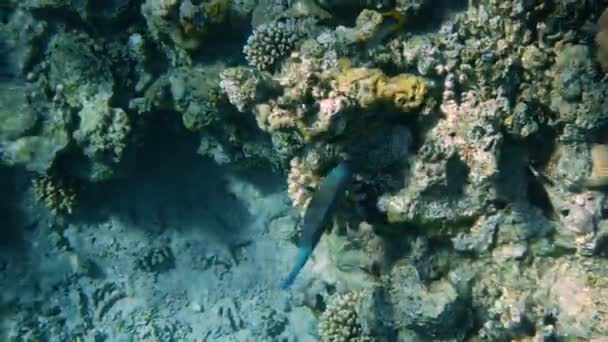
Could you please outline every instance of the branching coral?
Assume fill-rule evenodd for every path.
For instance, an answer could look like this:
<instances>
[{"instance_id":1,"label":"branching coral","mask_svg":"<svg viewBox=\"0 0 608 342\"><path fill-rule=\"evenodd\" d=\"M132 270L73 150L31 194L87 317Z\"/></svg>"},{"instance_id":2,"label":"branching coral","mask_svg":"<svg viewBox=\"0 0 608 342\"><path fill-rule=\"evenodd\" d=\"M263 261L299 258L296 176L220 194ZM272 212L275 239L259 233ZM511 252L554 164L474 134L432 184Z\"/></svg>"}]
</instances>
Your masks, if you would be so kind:
<instances>
[{"instance_id":1,"label":"branching coral","mask_svg":"<svg viewBox=\"0 0 608 342\"><path fill-rule=\"evenodd\" d=\"M358 304L362 297L362 292L349 292L337 296L328 306L321 316L319 324L319 331L322 342L341 342L345 341L352 342L372 342L376 340L372 337L363 334L356 310Z\"/></svg>"},{"instance_id":2,"label":"branching coral","mask_svg":"<svg viewBox=\"0 0 608 342\"><path fill-rule=\"evenodd\" d=\"M71 214L75 205L77 200L75 188L73 183L54 174L47 174L37 177L32 180L33 191L36 199L38 201L47 207L53 215L66 214Z\"/></svg>"},{"instance_id":3,"label":"branching coral","mask_svg":"<svg viewBox=\"0 0 608 342\"><path fill-rule=\"evenodd\" d=\"M248 39L243 51L249 64L261 70L269 69L275 65L280 59L284 57L293 50L296 44L304 35L298 26L298 22L294 20L289 20L284 22L278 21L261 25L254 30L252 34Z\"/></svg>"}]
</instances>

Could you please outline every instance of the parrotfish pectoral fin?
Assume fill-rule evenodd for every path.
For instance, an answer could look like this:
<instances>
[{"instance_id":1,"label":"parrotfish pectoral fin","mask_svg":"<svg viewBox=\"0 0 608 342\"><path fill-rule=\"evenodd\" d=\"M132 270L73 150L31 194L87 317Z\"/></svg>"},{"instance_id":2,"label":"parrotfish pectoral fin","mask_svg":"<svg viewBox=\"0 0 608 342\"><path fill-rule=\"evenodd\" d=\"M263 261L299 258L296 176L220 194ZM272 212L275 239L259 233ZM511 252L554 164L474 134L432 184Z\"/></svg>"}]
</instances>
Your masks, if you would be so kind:
<instances>
[{"instance_id":1,"label":"parrotfish pectoral fin","mask_svg":"<svg viewBox=\"0 0 608 342\"><path fill-rule=\"evenodd\" d=\"M312 253L312 247L305 246L307 247L299 247L296 257L294 266L291 271L286 278L279 283L279 287L282 289L288 289L292 285L296 278L299 273L306 263L308 259Z\"/></svg>"}]
</instances>

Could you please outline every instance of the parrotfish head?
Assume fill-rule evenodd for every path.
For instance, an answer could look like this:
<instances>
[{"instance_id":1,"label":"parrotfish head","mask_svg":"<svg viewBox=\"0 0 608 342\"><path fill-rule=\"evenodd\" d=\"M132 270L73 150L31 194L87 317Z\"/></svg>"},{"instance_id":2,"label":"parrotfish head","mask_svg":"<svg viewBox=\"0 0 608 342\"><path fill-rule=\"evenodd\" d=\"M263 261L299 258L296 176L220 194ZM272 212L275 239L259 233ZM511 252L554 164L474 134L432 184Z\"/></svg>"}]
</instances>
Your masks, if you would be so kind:
<instances>
[{"instance_id":1,"label":"parrotfish head","mask_svg":"<svg viewBox=\"0 0 608 342\"><path fill-rule=\"evenodd\" d=\"M352 171L351 167L348 162L344 161L343 161L336 166L332 172L333 173L341 178L348 178L352 177Z\"/></svg>"}]
</instances>

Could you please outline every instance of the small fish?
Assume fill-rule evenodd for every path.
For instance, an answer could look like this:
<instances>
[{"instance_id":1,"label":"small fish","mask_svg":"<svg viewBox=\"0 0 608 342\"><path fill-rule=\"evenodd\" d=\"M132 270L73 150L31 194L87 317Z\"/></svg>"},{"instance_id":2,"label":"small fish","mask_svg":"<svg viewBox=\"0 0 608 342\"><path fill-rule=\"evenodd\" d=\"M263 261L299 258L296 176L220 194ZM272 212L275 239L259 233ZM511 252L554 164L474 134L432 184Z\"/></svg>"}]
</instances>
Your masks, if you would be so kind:
<instances>
[{"instance_id":1,"label":"small fish","mask_svg":"<svg viewBox=\"0 0 608 342\"><path fill-rule=\"evenodd\" d=\"M405 20L403 16L400 12L395 10L391 10L382 14L384 18L382 22L376 31L369 40L365 44L366 49L373 49L381 45L384 41L384 40L395 32L399 30L404 26Z\"/></svg>"},{"instance_id":2,"label":"small fish","mask_svg":"<svg viewBox=\"0 0 608 342\"><path fill-rule=\"evenodd\" d=\"M283 289L287 289L292 285L300 271L304 266L318 243L331 216L331 212L338 196L343 192L350 181L352 176L352 171L350 167L346 162L342 162L333 169L331 171L321 183L318 190L314 193L303 218L302 236L295 261L295 264L288 276L280 282L279 287Z\"/></svg>"}]
</instances>

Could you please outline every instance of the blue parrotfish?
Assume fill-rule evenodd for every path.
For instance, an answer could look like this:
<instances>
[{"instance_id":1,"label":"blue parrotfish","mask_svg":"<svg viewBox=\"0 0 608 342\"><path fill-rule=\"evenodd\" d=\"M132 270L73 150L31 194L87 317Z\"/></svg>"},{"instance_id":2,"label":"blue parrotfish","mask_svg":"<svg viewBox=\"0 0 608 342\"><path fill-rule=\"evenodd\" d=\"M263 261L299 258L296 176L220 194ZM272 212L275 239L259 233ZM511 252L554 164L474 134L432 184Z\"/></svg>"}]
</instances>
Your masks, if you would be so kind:
<instances>
[{"instance_id":1,"label":"blue parrotfish","mask_svg":"<svg viewBox=\"0 0 608 342\"><path fill-rule=\"evenodd\" d=\"M323 180L318 189L313 195L304 215L302 226L302 235L300 243L293 268L286 278L281 281L279 285L281 289L286 289L290 287L299 273L306 263L320 239L331 218L331 213L337 198L345 189L351 180L352 175L352 171L347 162L342 162L330 171L330 173Z\"/></svg>"}]
</instances>

